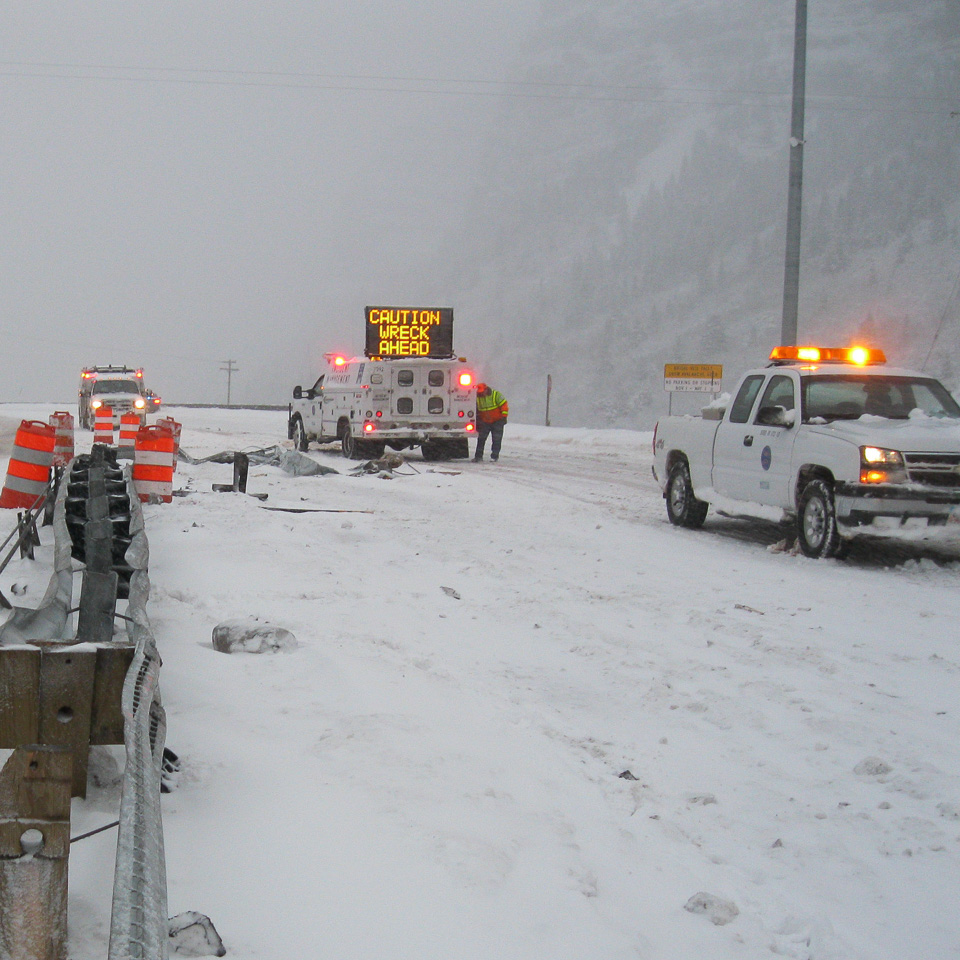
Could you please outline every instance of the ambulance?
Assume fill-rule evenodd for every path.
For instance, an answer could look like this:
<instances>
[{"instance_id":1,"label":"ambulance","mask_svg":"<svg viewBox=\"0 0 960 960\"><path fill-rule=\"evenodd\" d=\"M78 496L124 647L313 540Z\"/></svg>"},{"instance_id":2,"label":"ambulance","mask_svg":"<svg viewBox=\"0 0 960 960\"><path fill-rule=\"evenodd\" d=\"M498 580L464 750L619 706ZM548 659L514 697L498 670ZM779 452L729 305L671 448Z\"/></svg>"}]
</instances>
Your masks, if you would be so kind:
<instances>
[{"instance_id":1,"label":"ambulance","mask_svg":"<svg viewBox=\"0 0 960 960\"><path fill-rule=\"evenodd\" d=\"M412 356L390 358L378 357L348 358L342 355L326 354L327 367L310 388L296 386L288 410L288 435L298 450L305 451L311 442L322 444L339 442L343 456L349 459L378 459L387 447L399 451L418 447L424 460L446 460L469 457L468 441L476 432L476 380L465 358L444 358Z\"/></svg>"}]
</instances>

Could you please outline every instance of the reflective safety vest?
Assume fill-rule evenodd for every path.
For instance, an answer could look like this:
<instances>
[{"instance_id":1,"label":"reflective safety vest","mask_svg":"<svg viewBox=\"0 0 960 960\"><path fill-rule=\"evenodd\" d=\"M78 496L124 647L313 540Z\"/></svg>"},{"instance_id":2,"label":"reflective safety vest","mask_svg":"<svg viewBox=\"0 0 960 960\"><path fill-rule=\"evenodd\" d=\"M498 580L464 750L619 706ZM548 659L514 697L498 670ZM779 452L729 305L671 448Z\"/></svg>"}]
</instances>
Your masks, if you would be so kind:
<instances>
[{"instance_id":1,"label":"reflective safety vest","mask_svg":"<svg viewBox=\"0 0 960 960\"><path fill-rule=\"evenodd\" d=\"M484 423L493 423L507 419L509 410L507 401L499 391L492 389L488 396L477 396L477 418Z\"/></svg>"}]
</instances>

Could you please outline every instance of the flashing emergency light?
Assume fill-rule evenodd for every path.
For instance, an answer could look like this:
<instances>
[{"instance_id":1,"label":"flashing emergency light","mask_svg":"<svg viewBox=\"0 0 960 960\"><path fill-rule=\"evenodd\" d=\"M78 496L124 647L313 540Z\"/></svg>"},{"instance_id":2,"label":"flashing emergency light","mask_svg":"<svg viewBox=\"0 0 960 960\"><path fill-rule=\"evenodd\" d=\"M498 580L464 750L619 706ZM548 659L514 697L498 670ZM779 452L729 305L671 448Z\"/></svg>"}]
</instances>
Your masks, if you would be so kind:
<instances>
[{"instance_id":1,"label":"flashing emergency light","mask_svg":"<svg viewBox=\"0 0 960 960\"><path fill-rule=\"evenodd\" d=\"M334 356L333 362L335 366L342 366L346 364L346 359L342 356Z\"/></svg>"},{"instance_id":2,"label":"flashing emergency light","mask_svg":"<svg viewBox=\"0 0 960 960\"><path fill-rule=\"evenodd\" d=\"M134 401L134 406L138 409L142 409L146 407L146 402L143 398L139 398Z\"/></svg>"},{"instance_id":3,"label":"flashing emergency light","mask_svg":"<svg viewBox=\"0 0 960 960\"><path fill-rule=\"evenodd\" d=\"M464 372L459 375L459 383L461 387L467 388L472 385L472 374L468 372Z\"/></svg>"},{"instance_id":4,"label":"flashing emergency light","mask_svg":"<svg viewBox=\"0 0 960 960\"><path fill-rule=\"evenodd\" d=\"M363 427L364 433L371 433L375 431L376 427L374 423L370 422L365 422Z\"/></svg>"},{"instance_id":5,"label":"flashing emergency light","mask_svg":"<svg viewBox=\"0 0 960 960\"><path fill-rule=\"evenodd\" d=\"M91 372L85 371L82 374L82 379L89 379L93 378L93 374Z\"/></svg>"},{"instance_id":6,"label":"flashing emergency light","mask_svg":"<svg viewBox=\"0 0 960 960\"><path fill-rule=\"evenodd\" d=\"M142 379L143 375L143 370L138 368L135 372L135 377L138 378Z\"/></svg>"},{"instance_id":7,"label":"flashing emergency light","mask_svg":"<svg viewBox=\"0 0 960 960\"><path fill-rule=\"evenodd\" d=\"M468 423L465 427L465 431L468 432L473 432L475 429L475 425L472 423Z\"/></svg>"},{"instance_id":8,"label":"flashing emergency light","mask_svg":"<svg viewBox=\"0 0 960 960\"><path fill-rule=\"evenodd\" d=\"M768 358L772 361L793 361L817 363L822 362L847 363L861 366L887 363L883 350L858 346L846 348L826 348L811 346L798 346L786 345L775 347Z\"/></svg>"}]
</instances>

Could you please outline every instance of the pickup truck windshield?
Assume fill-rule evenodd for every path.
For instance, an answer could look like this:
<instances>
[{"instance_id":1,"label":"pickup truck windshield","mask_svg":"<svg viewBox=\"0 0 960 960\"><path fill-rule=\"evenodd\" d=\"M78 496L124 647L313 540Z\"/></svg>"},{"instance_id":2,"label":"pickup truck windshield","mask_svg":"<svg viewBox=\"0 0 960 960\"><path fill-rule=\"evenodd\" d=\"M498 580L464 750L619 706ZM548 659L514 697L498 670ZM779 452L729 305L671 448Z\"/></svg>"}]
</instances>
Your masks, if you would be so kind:
<instances>
[{"instance_id":1,"label":"pickup truck windshield","mask_svg":"<svg viewBox=\"0 0 960 960\"><path fill-rule=\"evenodd\" d=\"M924 378L866 375L860 376L846 374L802 377L802 422L828 422L838 420L854 420L865 414L894 419L907 419L916 410L929 417L960 419L960 407L938 380Z\"/></svg>"},{"instance_id":2,"label":"pickup truck windshield","mask_svg":"<svg viewBox=\"0 0 960 960\"><path fill-rule=\"evenodd\" d=\"M138 381L130 379L118 379L116 380L97 380L93 390L94 393L125 393L140 394L140 386Z\"/></svg>"}]
</instances>

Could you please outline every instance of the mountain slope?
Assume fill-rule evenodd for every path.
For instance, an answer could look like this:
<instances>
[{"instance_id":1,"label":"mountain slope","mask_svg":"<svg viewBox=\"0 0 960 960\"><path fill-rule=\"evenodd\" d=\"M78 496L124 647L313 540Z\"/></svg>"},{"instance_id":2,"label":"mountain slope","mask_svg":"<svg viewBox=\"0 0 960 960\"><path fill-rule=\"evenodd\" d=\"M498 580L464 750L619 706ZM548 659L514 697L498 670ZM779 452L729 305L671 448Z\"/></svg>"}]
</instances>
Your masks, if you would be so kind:
<instances>
[{"instance_id":1,"label":"mountain slope","mask_svg":"<svg viewBox=\"0 0 960 960\"><path fill-rule=\"evenodd\" d=\"M443 287L457 291L460 345L509 396L518 419L541 420L546 374L553 374L552 421L559 425L648 426L666 407L661 371L665 362L723 362L728 384L746 367L761 361L780 336L793 32L793 4L694 2L675 3L559 0L545 3L540 22L522 55L529 87L506 104L462 228L444 244ZM816 4L809 11L800 338L843 343L856 336L877 341L898 363L920 365L949 378L955 376L960 228L958 124L960 15L955 5L931 3L912 9L884 0L860 4Z\"/></svg>"}]
</instances>

